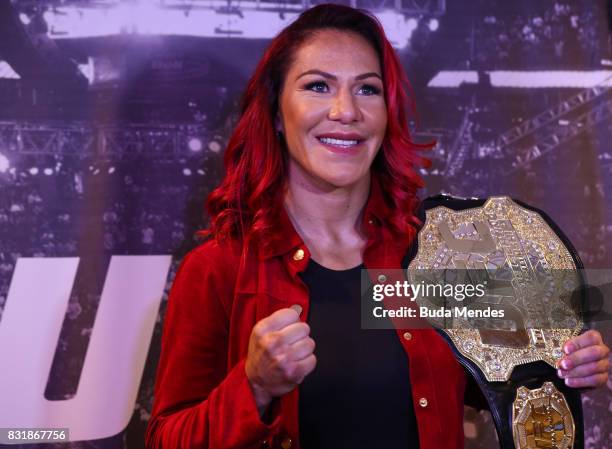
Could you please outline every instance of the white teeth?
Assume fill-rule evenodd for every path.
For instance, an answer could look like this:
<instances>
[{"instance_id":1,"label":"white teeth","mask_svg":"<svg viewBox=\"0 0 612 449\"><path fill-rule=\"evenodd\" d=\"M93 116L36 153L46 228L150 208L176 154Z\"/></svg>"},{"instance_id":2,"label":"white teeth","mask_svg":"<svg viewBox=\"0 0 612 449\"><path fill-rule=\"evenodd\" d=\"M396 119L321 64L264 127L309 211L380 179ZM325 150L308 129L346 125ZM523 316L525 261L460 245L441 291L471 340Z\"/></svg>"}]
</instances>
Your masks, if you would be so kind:
<instances>
[{"instance_id":1,"label":"white teeth","mask_svg":"<svg viewBox=\"0 0 612 449\"><path fill-rule=\"evenodd\" d=\"M330 144L335 146L348 147L353 146L359 143L359 141L355 140L349 140L330 138L326 137L322 137L318 139L323 143Z\"/></svg>"}]
</instances>

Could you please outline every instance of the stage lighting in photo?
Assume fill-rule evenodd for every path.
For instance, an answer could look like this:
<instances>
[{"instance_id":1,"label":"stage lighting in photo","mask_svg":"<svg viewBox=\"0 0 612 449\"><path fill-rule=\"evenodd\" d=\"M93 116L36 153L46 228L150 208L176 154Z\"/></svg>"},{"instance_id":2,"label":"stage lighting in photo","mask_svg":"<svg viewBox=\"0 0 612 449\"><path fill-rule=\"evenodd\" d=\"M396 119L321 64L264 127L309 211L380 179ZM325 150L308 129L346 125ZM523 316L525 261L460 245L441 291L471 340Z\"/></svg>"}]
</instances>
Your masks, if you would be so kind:
<instances>
[{"instance_id":1,"label":"stage lighting in photo","mask_svg":"<svg viewBox=\"0 0 612 449\"><path fill-rule=\"evenodd\" d=\"M138 34L142 35L216 37L237 37L249 39L270 39L297 18L301 8L277 10L261 10L258 6L250 5L231 7L215 5L200 6L140 0L128 2L109 3L103 8L92 5L67 3L55 6L39 16L40 21L45 27L38 27L54 39L68 39ZM418 25L418 20L413 16L407 17L407 10L388 9L374 13L381 22L393 46L398 49L404 48L408 45L411 35ZM92 81L91 67L82 66L80 70ZM32 26L37 18L32 17L28 26ZM437 19L430 19L430 25L437 23Z\"/></svg>"},{"instance_id":2,"label":"stage lighting in photo","mask_svg":"<svg viewBox=\"0 0 612 449\"><path fill-rule=\"evenodd\" d=\"M8 158L4 155L1 152L0 155L0 173L4 173L5 172L10 168L10 164Z\"/></svg>"},{"instance_id":3,"label":"stage lighting in photo","mask_svg":"<svg viewBox=\"0 0 612 449\"><path fill-rule=\"evenodd\" d=\"M577 70L507 71L498 70L488 72L492 87L515 88L577 88L581 89L590 88L609 88L612 84L612 70ZM479 79L478 72L474 71L454 71L444 70L437 73L428 83L428 87L458 88L462 83L477 84Z\"/></svg>"},{"instance_id":4,"label":"stage lighting in photo","mask_svg":"<svg viewBox=\"0 0 612 449\"><path fill-rule=\"evenodd\" d=\"M48 10L44 12L42 16L45 22L48 24L52 21L55 15L52 11Z\"/></svg>"},{"instance_id":5,"label":"stage lighting in photo","mask_svg":"<svg viewBox=\"0 0 612 449\"><path fill-rule=\"evenodd\" d=\"M95 67L94 64L94 59L90 56L87 63L83 64L79 64L78 67L79 71L87 78L89 85L93 84L95 79L94 71Z\"/></svg>"},{"instance_id":6,"label":"stage lighting in photo","mask_svg":"<svg viewBox=\"0 0 612 449\"><path fill-rule=\"evenodd\" d=\"M0 61L0 78L3 79L20 79L20 77L7 62L3 61Z\"/></svg>"},{"instance_id":7,"label":"stage lighting in photo","mask_svg":"<svg viewBox=\"0 0 612 449\"><path fill-rule=\"evenodd\" d=\"M48 167L43 170L43 171L45 175L50 176L53 174L53 169Z\"/></svg>"},{"instance_id":8,"label":"stage lighting in photo","mask_svg":"<svg viewBox=\"0 0 612 449\"><path fill-rule=\"evenodd\" d=\"M201 139L197 137L190 137L188 140L188 146L189 150L195 153L202 151L203 147L203 144Z\"/></svg>"},{"instance_id":9,"label":"stage lighting in photo","mask_svg":"<svg viewBox=\"0 0 612 449\"><path fill-rule=\"evenodd\" d=\"M220 24L215 26L215 32L219 35L220 33L235 34L239 33L240 37L254 39L258 38L263 39L269 39L275 36L278 32L297 18L297 13L289 13L279 14L274 12L262 11L242 11L241 16L224 13L218 13L215 21Z\"/></svg>"},{"instance_id":10,"label":"stage lighting in photo","mask_svg":"<svg viewBox=\"0 0 612 449\"><path fill-rule=\"evenodd\" d=\"M403 49L408 45L413 32L416 26L414 28L408 23L412 20L417 21L413 18L405 19L404 15L392 10L387 10L375 14L383 26L391 44L398 49Z\"/></svg>"},{"instance_id":11,"label":"stage lighting in photo","mask_svg":"<svg viewBox=\"0 0 612 449\"><path fill-rule=\"evenodd\" d=\"M410 33L412 33L418 26L418 21L416 18L412 17L406 20L406 26Z\"/></svg>"},{"instance_id":12,"label":"stage lighting in photo","mask_svg":"<svg viewBox=\"0 0 612 449\"><path fill-rule=\"evenodd\" d=\"M183 168L182 172L184 176L191 176L192 172L191 169L187 168Z\"/></svg>"},{"instance_id":13,"label":"stage lighting in photo","mask_svg":"<svg viewBox=\"0 0 612 449\"><path fill-rule=\"evenodd\" d=\"M429 30L433 32L437 31L439 27L439 23L438 19L434 18L433 18L429 20L428 25Z\"/></svg>"},{"instance_id":14,"label":"stage lighting in photo","mask_svg":"<svg viewBox=\"0 0 612 449\"><path fill-rule=\"evenodd\" d=\"M222 147L222 145L216 140L211 140L208 145L208 149L212 152L214 153L218 153L221 151Z\"/></svg>"},{"instance_id":15,"label":"stage lighting in photo","mask_svg":"<svg viewBox=\"0 0 612 449\"><path fill-rule=\"evenodd\" d=\"M33 167L28 170L29 174L34 176L38 174L39 173L39 169L37 167Z\"/></svg>"},{"instance_id":16,"label":"stage lighting in photo","mask_svg":"<svg viewBox=\"0 0 612 449\"><path fill-rule=\"evenodd\" d=\"M167 21L167 12L158 5L148 1L140 1L136 2L127 2L119 5L118 16L127 27L127 33L152 34L156 34L160 25Z\"/></svg>"}]
</instances>

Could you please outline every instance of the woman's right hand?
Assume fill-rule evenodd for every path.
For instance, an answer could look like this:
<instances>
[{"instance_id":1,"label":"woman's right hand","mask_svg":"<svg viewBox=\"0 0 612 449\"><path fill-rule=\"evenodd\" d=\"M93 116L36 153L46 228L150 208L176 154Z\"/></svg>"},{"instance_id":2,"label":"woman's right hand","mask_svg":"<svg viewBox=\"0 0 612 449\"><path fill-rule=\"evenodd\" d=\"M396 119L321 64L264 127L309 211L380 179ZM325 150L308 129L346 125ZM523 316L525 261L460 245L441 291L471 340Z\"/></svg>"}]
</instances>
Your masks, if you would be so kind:
<instances>
[{"instance_id":1,"label":"woman's right hand","mask_svg":"<svg viewBox=\"0 0 612 449\"><path fill-rule=\"evenodd\" d=\"M257 405L261 415L273 399L294 389L316 367L316 358L314 354L315 342L310 336L310 327L306 323L299 321L300 305L281 309L256 323L251 333L250 337L245 369L247 377L252 387Z\"/></svg>"}]
</instances>

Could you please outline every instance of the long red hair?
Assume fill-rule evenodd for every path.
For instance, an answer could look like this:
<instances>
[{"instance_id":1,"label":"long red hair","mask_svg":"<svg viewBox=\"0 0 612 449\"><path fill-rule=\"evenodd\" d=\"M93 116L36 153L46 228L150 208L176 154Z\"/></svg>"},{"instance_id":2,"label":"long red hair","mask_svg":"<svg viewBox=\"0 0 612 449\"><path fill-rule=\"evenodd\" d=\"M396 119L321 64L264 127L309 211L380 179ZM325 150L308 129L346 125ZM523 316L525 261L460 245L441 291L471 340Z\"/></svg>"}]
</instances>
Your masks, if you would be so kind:
<instances>
[{"instance_id":1,"label":"long red hair","mask_svg":"<svg viewBox=\"0 0 612 449\"><path fill-rule=\"evenodd\" d=\"M382 70L388 119L385 137L371 168L372 176L377 176L390 211L384 222L398 235L413 234L418 221L414 215L418 202L416 191L424 185L415 167L425 165L427 161L418 151L432 146L416 144L411 140L408 129L408 112L414 112L414 104L410 99L411 87L399 60L387 38L379 21L367 11L336 4L322 4L303 12L296 21L284 29L272 40L249 81L242 100L240 118L228 143L224 159L226 173L222 183L208 196L207 209L211 219L210 228L199 235L213 236L218 240L237 237L249 241L253 239L263 245L268 244L275 229L277 212L283 205L287 167L286 162L287 152L275 130L274 122L277 112L282 83L298 47L317 31L324 29L333 29L355 33L365 38L377 52Z\"/></svg>"}]
</instances>

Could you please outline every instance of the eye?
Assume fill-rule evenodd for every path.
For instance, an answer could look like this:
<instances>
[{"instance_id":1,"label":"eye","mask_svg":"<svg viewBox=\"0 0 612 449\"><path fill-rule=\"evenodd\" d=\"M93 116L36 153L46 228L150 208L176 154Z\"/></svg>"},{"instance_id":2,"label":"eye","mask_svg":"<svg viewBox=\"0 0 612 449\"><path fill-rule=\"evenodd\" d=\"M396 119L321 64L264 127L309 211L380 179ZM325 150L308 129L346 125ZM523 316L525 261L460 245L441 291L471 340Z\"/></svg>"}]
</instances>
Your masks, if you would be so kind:
<instances>
[{"instance_id":1,"label":"eye","mask_svg":"<svg viewBox=\"0 0 612 449\"><path fill-rule=\"evenodd\" d=\"M364 90L366 92L365 95L368 96L375 95L379 95L381 92L381 90L375 86L367 84L366 84L362 86L360 90Z\"/></svg>"},{"instance_id":2,"label":"eye","mask_svg":"<svg viewBox=\"0 0 612 449\"><path fill-rule=\"evenodd\" d=\"M321 93L325 92L328 87L326 83L322 81L316 81L308 84L304 87L308 90L312 90L316 92L321 92Z\"/></svg>"}]
</instances>

